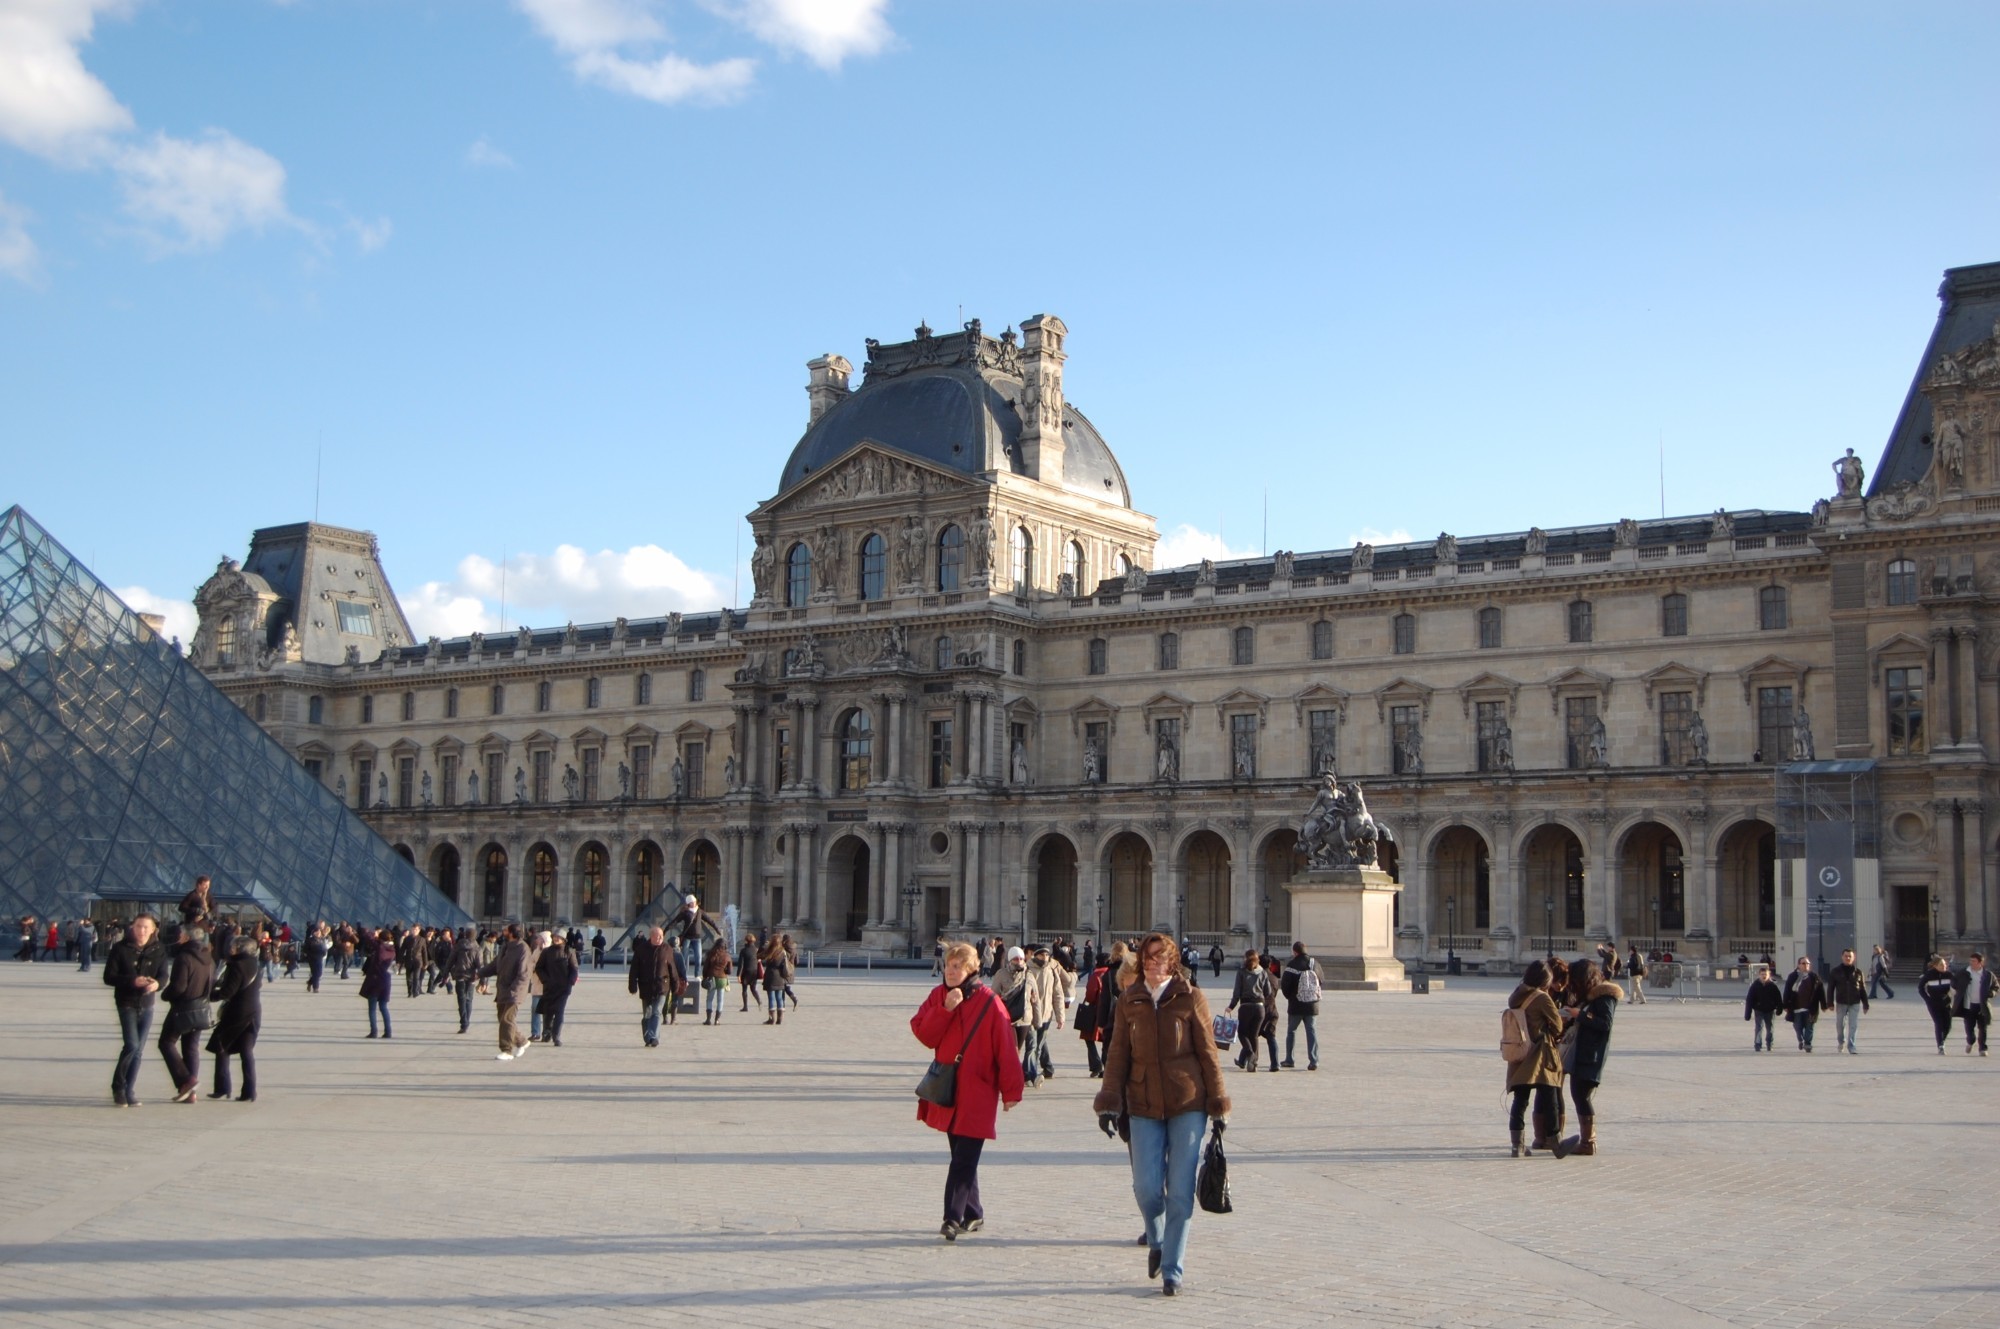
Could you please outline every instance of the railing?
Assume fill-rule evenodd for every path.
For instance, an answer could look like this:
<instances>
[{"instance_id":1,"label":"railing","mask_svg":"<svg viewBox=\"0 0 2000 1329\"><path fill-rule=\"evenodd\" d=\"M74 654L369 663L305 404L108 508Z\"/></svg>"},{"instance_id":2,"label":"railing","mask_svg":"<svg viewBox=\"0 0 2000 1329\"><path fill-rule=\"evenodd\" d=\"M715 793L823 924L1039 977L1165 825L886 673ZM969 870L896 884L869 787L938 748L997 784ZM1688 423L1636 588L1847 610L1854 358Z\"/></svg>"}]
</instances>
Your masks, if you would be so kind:
<instances>
[{"instance_id":1,"label":"railing","mask_svg":"<svg viewBox=\"0 0 2000 1329\"><path fill-rule=\"evenodd\" d=\"M1733 961L1739 955L1748 956L1752 963L1759 961L1762 957L1774 951L1774 937L1771 933L1750 937L1722 937L1716 944L1716 955L1718 962Z\"/></svg>"}]
</instances>

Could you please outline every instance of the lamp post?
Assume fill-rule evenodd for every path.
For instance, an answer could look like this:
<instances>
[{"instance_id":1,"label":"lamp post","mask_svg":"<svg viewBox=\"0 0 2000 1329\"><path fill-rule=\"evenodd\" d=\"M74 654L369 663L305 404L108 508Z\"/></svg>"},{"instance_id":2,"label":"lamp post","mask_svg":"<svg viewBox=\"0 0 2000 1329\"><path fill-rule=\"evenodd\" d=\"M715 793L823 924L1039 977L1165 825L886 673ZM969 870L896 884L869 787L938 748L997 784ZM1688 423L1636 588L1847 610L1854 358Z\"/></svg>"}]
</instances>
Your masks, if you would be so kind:
<instances>
[{"instance_id":1,"label":"lamp post","mask_svg":"<svg viewBox=\"0 0 2000 1329\"><path fill-rule=\"evenodd\" d=\"M1929 952L1932 956L1939 953L1939 913L1940 901L1937 894L1934 890L1930 897L1932 919Z\"/></svg>"},{"instance_id":2,"label":"lamp post","mask_svg":"<svg viewBox=\"0 0 2000 1329\"><path fill-rule=\"evenodd\" d=\"M1107 949L1104 931L1104 910L1105 898L1100 892L1095 898L1093 918L1094 931L1099 951Z\"/></svg>"},{"instance_id":3,"label":"lamp post","mask_svg":"<svg viewBox=\"0 0 2000 1329\"><path fill-rule=\"evenodd\" d=\"M1176 946L1186 937L1185 922L1185 909L1186 903L1185 894L1176 896Z\"/></svg>"},{"instance_id":4,"label":"lamp post","mask_svg":"<svg viewBox=\"0 0 2000 1329\"><path fill-rule=\"evenodd\" d=\"M1652 938L1648 949L1655 950L1663 949L1660 942L1659 927L1660 902L1657 897L1651 902L1652 924Z\"/></svg>"},{"instance_id":5,"label":"lamp post","mask_svg":"<svg viewBox=\"0 0 2000 1329\"><path fill-rule=\"evenodd\" d=\"M911 959L920 959L920 941L918 933L918 909L922 896L922 888L918 885L916 876L912 872L901 893L904 904L904 912L910 941Z\"/></svg>"},{"instance_id":6,"label":"lamp post","mask_svg":"<svg viewBox=\"0 0 2000 1329\"><path fill-rule=\"evenodd\" d=\"M1554 907L1552 895L1545 894L1544 900L1546 929L1545 934L1545 949L1548 958L1554 959L1553 944L1553 921Z\"/></svg>"},{"instance_id":7,"label":"lamp post","mask_svg":"<svg viewBox=\"0 0 2000 1329\"><path fill-rule=\"evenodd\" d=\"M1446 899L1445 906L1447 921L1446 948L1447 952L1447 973L1457 974L1458 966L1455 950L1456 912L1457 903L1455 895Z\"/></svg>"},{"instance_id":8,"label":"lamp post","mask_svg":"<svg viewBox=\"0 0 2000 1329\"><path fill-rule=\"evenodd\" d=\"M1271 905L1271 898L1267 891L1262 896L1261 900L1262 912L1262 953L1268 953L1270 946L1270 934L1269 921Z\"/></svg>"},{"instance_id":9,"label":"lamp post","mask_svg":"<svg viewBox=\"0 0 2000 1329\"><path fill-rule=\"evenodd\" d=\"M1021 945L1025 948L1028 942L1028 896L1024 890L1018 897L1021 923L1020 928Z\"/></svg>"}]
</instances>

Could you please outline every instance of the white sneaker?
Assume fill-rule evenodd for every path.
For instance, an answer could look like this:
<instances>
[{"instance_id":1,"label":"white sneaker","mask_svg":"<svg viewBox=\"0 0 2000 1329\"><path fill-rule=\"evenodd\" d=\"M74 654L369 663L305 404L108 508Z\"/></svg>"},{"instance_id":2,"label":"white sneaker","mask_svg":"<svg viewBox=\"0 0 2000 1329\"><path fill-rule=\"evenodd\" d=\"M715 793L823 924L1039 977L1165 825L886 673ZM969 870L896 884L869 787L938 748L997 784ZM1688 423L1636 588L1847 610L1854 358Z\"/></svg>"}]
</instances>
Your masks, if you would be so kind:
<instances>
[{"instance_id":1,"label":"white sneaker","mask_svg":"<svg viewBox=\"0 0 2000 1329\"><path fill-rule=\"evenodd\" d=\"M528 1047L527 1043L515 1048L513 1055L516 1058L524 1058Z\"/></svg>"},{"instance_id":2,"label":"white sneaker","mask_svg":"<svg viewBox=\"0 0 2000 1329\"><path fill-rule=\"evenodd\" d=\"M501 1052L496 1055L496 1060L505 1062L515 1060L514 1053L505 1052Z\"/></svg>"}]
</instances>

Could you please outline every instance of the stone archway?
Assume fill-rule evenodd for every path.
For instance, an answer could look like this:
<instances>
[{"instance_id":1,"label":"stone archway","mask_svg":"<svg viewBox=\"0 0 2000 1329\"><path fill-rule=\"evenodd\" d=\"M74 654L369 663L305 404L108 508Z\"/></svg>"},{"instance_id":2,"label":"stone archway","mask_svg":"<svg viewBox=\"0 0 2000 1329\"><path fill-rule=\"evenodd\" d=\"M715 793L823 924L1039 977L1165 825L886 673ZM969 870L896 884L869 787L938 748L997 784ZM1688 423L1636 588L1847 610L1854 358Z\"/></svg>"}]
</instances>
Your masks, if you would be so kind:
<instances>
[{"instance_id":1,"label":"stone archway","mask_svg":"<svg viewBox=\"0 0 2000 1329\"><path fill-rule=\"evenodd\" d=\"M1429 914L1432 950L1458 952L1483 950L1485 935L1491 927L1490 850L1483 836L1463 825L1446 828L1433 843L1431 853Z\"/></svg>"},{"instance_id":2,"label":"stone archway","mask_svg":"<svg viewBox=\"0 0 2000 1329\"><path fill-rule=\"evenodd\" d=\"M1718 954L1746 953L1756 958L1772 948L1776 929L1776 834L1774 826L1761 820L1748 820L1731 825L1721 838L1717 851L1720 947Z\"/></svg>"},{"instance_id":3,"label":"stone archway","mask_svg":"<svg viewBox=\"0 0 2000 1329\"><path fill-rule=\"evenodd\" d=\"M478 861L481 883L481 913L485 918L498 919L507 915L508 856L504 848L496 843L490 843L479 852Z\"/></svg>"},{"instance_id":4,"label":"stone archway","mask_svg":"<svg viewBox=\"0 0 2000 1329\"><path fill-rule=\"evenodd\" d=\"M1182 850L1184 908L1177 922L1185 934L1194 936L1205 943L1226 934L1229 929L1232 867L1229 847L1220 835L1210 830L1200 830L1188 838Z\"/></svg>"},{"instance_id":5,"label":"stone archway","mask_svg":"<svg viewBox=\"0 0 2000 1329\"><path fill-rule=\"evenodd\" d=\"M1078 856L1074 845L1061 834L1052 834L1043 840L1035 856L1036 875L1031 929L1038 933L1069 933L1075 926L1077 911Z\"/></svg>"},{"instance_id":6,"label":"stone archway","mask_svg":"<svg viewBox=\"0 0 2000 1329\"><path fill-rule=\"evenodd\" d=\"M1151 846L1135 832L1122 832L1106 848L1104 859L1105 878L1108 884L1108 929L1111 939L1123 939L1141 934L1151 926L1153 879L1153 856Z\"/></svg>"},{"instance_id":7,"label":"stone archway","mask_svg":"<svg viewBox=\"0 0 2000 1329\"><path fill-rule=\"evenodd\" d=\"M871 856L866 840L854 835L845 835L829 848L825 878L823 916L820 920L822 938L828 942L861 942L867 918Z\"/></svg>"},{"instance_id":8,"label":"stone archway","mask_svg":"<svg viewBox=\"0 0 2000 1329\"><path fill-rule=\"evenodd\" d=\"M1620 939L1644 938L1641 949L1681 950L1686 926L1685 868L1682 842L1675 832L1660 823L1647 821L1634 826L1624 835L1618 856L1618 898L1615 912Z\"/></svg>"},{"instance_id":9,"label":"stone archway","mask_svg":"<svg viewBox=\"0 0 2000 1329\"><path fill-rule=\"evenodd\" d=\"M432 854L430 879L440 892L455 904L460 903L462 868L461 856L455 845L447 842L439 846Z\"/></svg>"},{"instance_id":10,"label":"stone archway","mask_svg":"<svg viewBox=\"0 0 2000 1329\"><path fill-rule=\"evenodd\" d=\"M716 908L715 896L720 884L720 854L713 842L703 836L692 840L683 851L681 863L680 891L681 895L694 895L704 911Z\"/></svg>"},{"instance_id":11,"label":"stone archway","mask_svg":"<svg viewBox=\"0 0 2000 1329\"><path fill-rule=\"evenodd\" d=\"M1581 943L1576 939L1587 925L1585 860L1582 842L1570 828L1552 822L1535 828L1523 842L1522 859L1524 938L1524 954L1563 943L1573 950Z\"/></svg>"},{"instance_id":12,"label":"stone archway","mask_svg":"<svg viewBox=\"0 0 2000 1329\"><path fill-rule=\"evenodd\" d=\"M1285 884L1306 869L1306 855L1299 847L1296 829L1288 827L1271 832L1263 841L1258 857L1260 897L1258 901L1260 946L1265 949L1284 946L1290 942L1292 923L1292 896Z\"/></svg>"}]
</instances>

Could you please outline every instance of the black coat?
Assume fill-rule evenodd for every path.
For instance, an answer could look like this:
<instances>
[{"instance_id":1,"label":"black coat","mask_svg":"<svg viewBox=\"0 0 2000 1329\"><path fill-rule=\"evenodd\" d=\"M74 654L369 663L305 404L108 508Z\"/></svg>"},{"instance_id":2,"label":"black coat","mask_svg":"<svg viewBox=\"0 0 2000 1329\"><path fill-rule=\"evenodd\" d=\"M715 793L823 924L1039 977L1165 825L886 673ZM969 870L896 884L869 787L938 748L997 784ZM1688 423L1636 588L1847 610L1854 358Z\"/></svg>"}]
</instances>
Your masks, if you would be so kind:
<instances>
[{"instance_id":1,"label":"black coat","mask_svg":"<svg viewBox=\"0 0 2000 1329\"><path fill-rule=\"evenodd\" d=\"M1784 989L1784 1005L1788 1015L1796 1021L1815 1023L1821 1010L1830 1008L1831 1004L1824 985L1817 973L1795 971L1787 979Z\"/></svg>"},{"instance_id":2,"label":"black coat","mask_svg":"<svg viewBox=\"0 0 2000 1329\"><path fill-rule=\"evenodd\" d=\"M552 946L543 951L536 964L536 974L542 983L544 1001L566 998L576 984L579 974L576 958L567 946L559 949Z\"/></svg>"},{"instance_id":3,"label":"black coat","mask_svg":"<svg viewBox=\"0 0 2000 1329\"><path fill-rule=\"evenodd\" d=\"M212 1054L228 1056L253 1047L261 1026L261 999L262 971L256 955L247 953L233 956L226 964L212 998L222 1004L206 1049Z\"/></svg>"},{"instance_id":4,"label":"black coat","mask_svg":"<svg viewBox=\"0 0 2000 1329\"><path fill-rule=\"evenodd\" d=\"M1319 1003L1298 1000L1296 993L1300 975L1308 970L1317 971L1317 963L1309 956L1294 955L1285 964L1280 977L1280 988L1286 1000L1288 1015L1317 1017Z\"/></svg>"},{"instance_id":5,"label":"black coat","mask_svg":"<svg viewBox=\"0 0 2000 1329\"><path fill-rule=\"evenodd\" d=\"M1575 1079L1592 1083L1601 1083L1617 1004L1622 997L1622 989L1615 983L1601 982L1591 989L1574 1023L1575 1034L1568 1071Z\"/></svg>"},{"instance_id":6,"label":"black coat","mask_svg":"<svg viewBox=\"0 0 2000 1329\"><path fill-rule=\"evenodd\" d=\"M159 984L165 981L168 956L165 948L156 935L142 949L128 937L119 941L111 948L103 969L102 982L113 988L115 1005L122 1008L140 1008L152 1005L156 998L155 993L139 989L136 985L138 979L149 978Z\"/></svg>"},{"instance_id":7,"label":"black coat","mask_svg":"<svg viewBox=\"0 0 2000 1329\"><path fill-rule=\"evenodd\" d=\"M647 1003L658 1001L680 990L684 983L680 962L674 947L669 942L653 943L649 936L635 940L628 975L628 991L638 995Z\"/></svg>"},{"instance_id":8,"label":"black coat","mask_svg":"<svg viewBox=\"0 0 2000 1329\"><path fill-rule=\"evenodd\" d=\"M1925 971L1918 985L1918 992L1933 1015L1948 1015L1952 1013L1957 990L1956 978L1949 970L1940 971L1934 969Z\"/></svg>"},{"instance_id":9,"label":"black coat","mask_svg":"<svg viewBox=\"0 0 2000 1329\"><path fill-rule=\"evenodd\" d=\"M159 995L170 1005L165 1033L178 1033L190 1028L206 1027L198 1021L207 1014L207 1006L215 979L215 966L205 943L184 942L175 948L171 973Z\"/></svg>"},{"instance_id":10,"label":"black coat","mask_svg":"<svg viewBox=\"0 0 2000 1329\"><path fill-rule=\"evenodd\" d=\"M1765 981L1753 981L1746 994L1744 1019L1751 1020L1753 1012L1775 1016L1784 1006L1784 991L1775 980Z\"/></svg>"}]
</instances>

